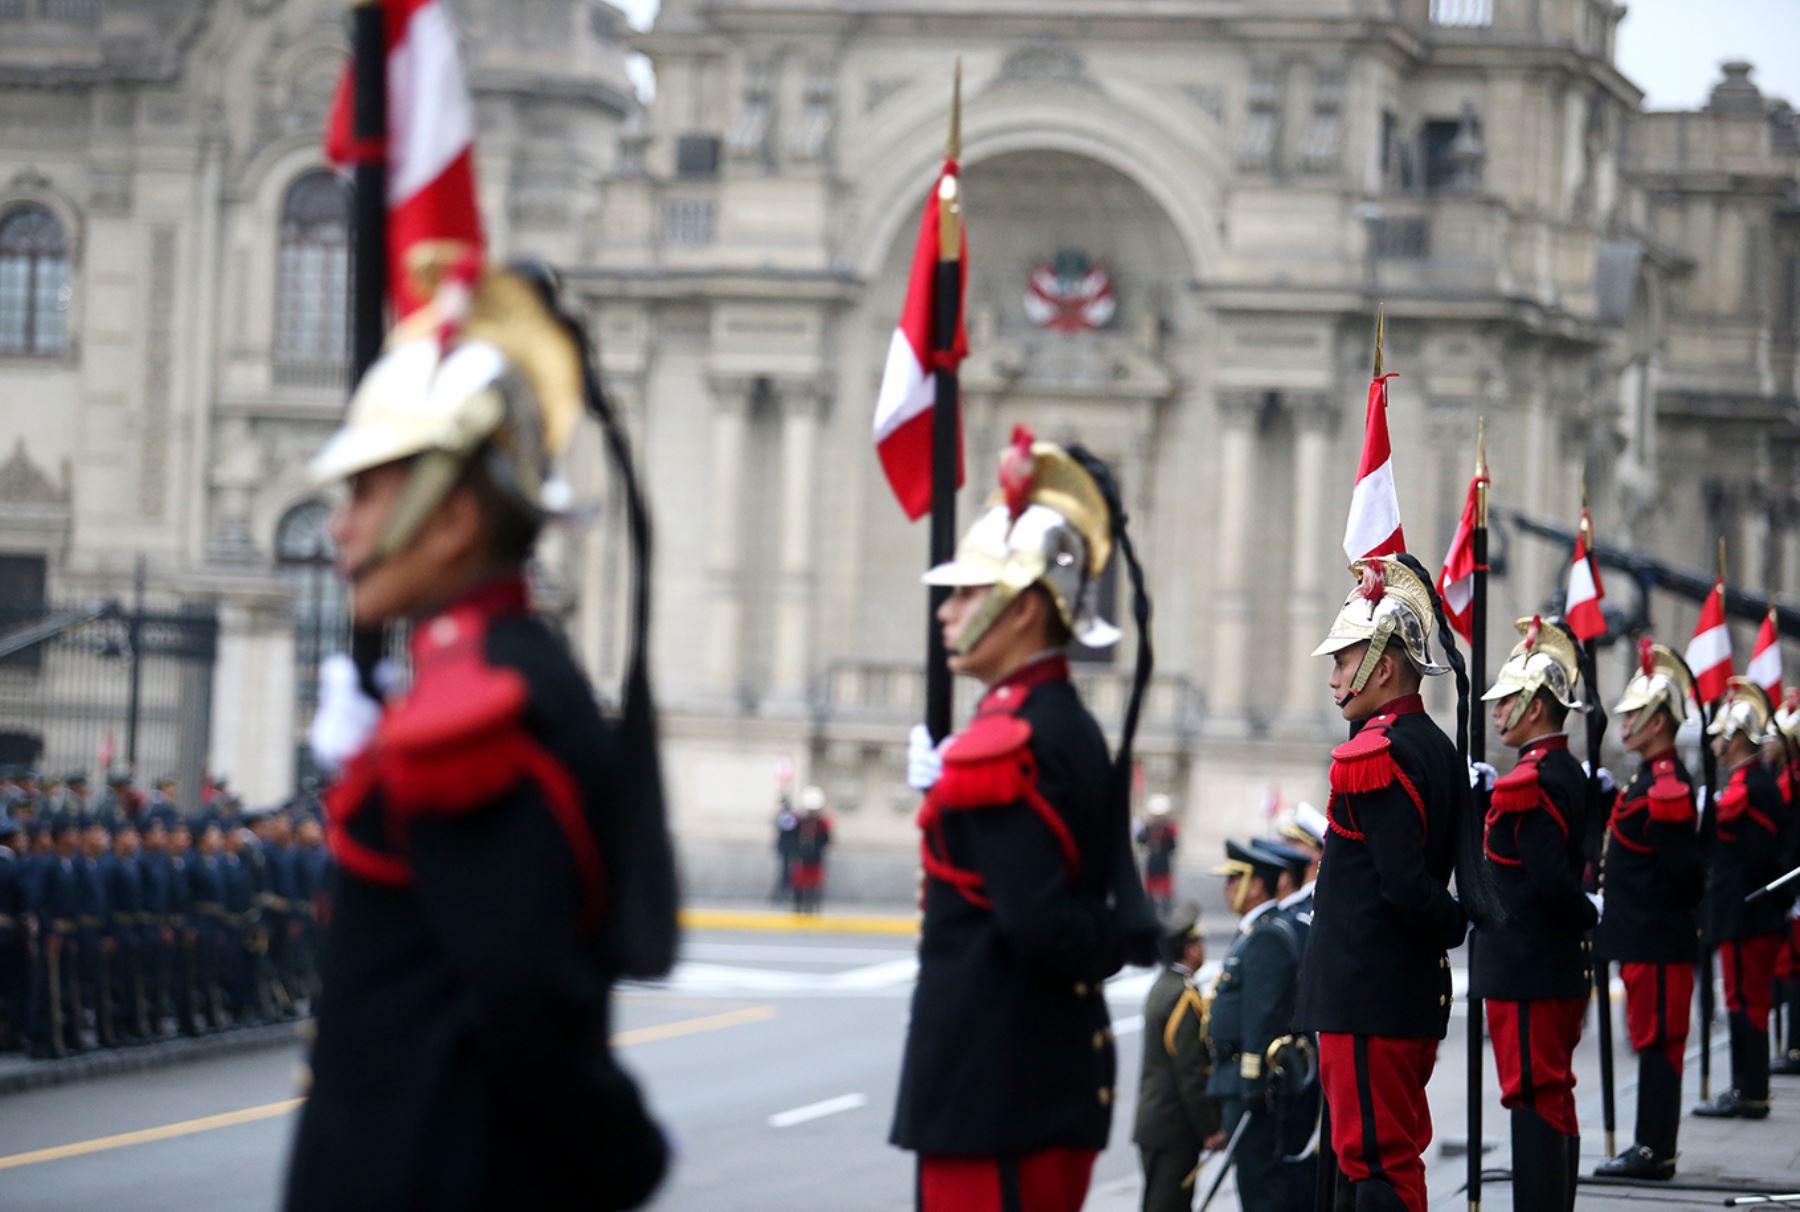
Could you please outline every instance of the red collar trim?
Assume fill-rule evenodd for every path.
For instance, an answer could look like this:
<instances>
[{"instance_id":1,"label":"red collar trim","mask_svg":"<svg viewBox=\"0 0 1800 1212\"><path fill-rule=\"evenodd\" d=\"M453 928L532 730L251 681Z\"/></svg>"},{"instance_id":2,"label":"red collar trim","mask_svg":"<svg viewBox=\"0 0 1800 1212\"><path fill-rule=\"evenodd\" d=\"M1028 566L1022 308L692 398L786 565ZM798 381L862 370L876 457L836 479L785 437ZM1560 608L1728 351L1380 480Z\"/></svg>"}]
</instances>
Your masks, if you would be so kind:
<instances>
[{"instance_id":1,"label":"red collar trim","mask_svg":"<svg viewBox=\"0 0 1800 1212\"><path fill-rule=\"evenodd\" d=\"M1560 750L1567 751L1570 743L1567 733L1556 733L1534 739L1519 749L1520 758L1535 754L1541 757L1543 753Z\"/></svg>"},{"instance_id":2,"label":"red collar trim","mask_svg":"<svg viewBox=\"0 0 1800 1212\"><path fill-rule=\"evenodd\" d=\"M430 617L419 621L412 631L411 648L415 676L431 666L479 645L489 624L495 619L524 612L529 609L529 590L522 575L514 574L505 576L480 586Z\"/></svg>"},{"instance_id":3,"label":"red collar trim","mask_svg":"<svg viewBox=\"0 0 1800 1212\"><path fill-rule=\"evenodd\" d=\"M1678 755L1676 748L1672 746L1664 750L1650 756L1646 759L1647 763L1654 767L1657 763L1667 760L1672 761L1676 759Z\"/></svg>"},{"instance_id":4,"label":"red collar trim","mask_svg":"<svg viewBox=\"0 0 1800 1212\"><path fill-rule=\"evenodd\" d=\"M977 709L978 714L994 710L1013 711L1038 686L1051 683L1068 681L1070 677L1070 665L1066 656L1058 654L1031 661L994 683L984 695Z\"/></svg>"},{"instance_id":5,"label":"red collar trim","mask_svg":"<svg viewBox=\"0 0 1800 1212\"><path fill-rule=\"evenodd\" d=\"M1371 722L1379 721L1387 722L1400 716L1417 713L1423 713L1425 709L1422 696L1418 694L1412 694L1393 699L1382 705L1375 715L1371 718Z\"/></svg>"}]
</instances>

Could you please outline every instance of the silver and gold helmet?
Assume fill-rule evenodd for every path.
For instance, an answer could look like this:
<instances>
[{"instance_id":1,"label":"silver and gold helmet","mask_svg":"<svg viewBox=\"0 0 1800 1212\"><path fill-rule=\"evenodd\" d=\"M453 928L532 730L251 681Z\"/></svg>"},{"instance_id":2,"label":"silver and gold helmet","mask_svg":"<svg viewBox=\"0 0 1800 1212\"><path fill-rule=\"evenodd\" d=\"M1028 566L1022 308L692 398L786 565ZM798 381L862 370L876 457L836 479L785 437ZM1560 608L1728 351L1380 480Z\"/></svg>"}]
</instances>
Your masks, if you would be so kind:
<instances>
[{"instance_id":1,"label":"silver and gold helmet","mask_svg":"<svg viewBox=\"0 0 1800 1212\"><path fill-rule=\"evenodd\" d=\"M1729 681L1727 694L1707 731L1709 736L1722 738L1728 742L1734 737L1741 735L1754 745L1760 745L1774 737L1774 709L1766 691L1749 678L1734 675Z\"/></svg>"},{"instance_id":2,"label":"silver and gold helmet","mask_svg":"<svg viewBox=\"0 0 1800 1212\"><path fill-rule=\"evenodd\" d=\"M1499 671L1494 684L1482 697L1483 702L1500 701L1514 695L1518 696L1505 723L1505 730L1515 728L1539 690L1547 690L1563 708L1574 710L1582 706L1574 690L1579 676L1579 660L1574 639L1565 629L1560 620L1535 617L1517 619L1515 626L1523 636Z\"/></svg>"},{"instance_id":3,"label":"silver and gold helmet","mask_svg":"<svg viewBox=\"0 0 1800 1212\"><path fill-rule=\"evenodd\" d=\"M1634 674L1613 710L1615 714L1639 713L1624 730L1623 739L1628 741L1640 726L1651 718L1657 709L1666 710L1677 728L1687 719L1687 702L1694 694L1692 677L1684 661L1669 648L1644 637L1639 644L1639 670Z\"/></svg>"},{"instance_id":4,"label":"silver and gold helmet","mask_svg":"<svg viewBox=\"0 0 1800 1212\"><path fill-rule=\"evenodd\" d=\"M954 587L993 586L993 590L960 634L957 651L968 654L1014 599L1036 584L1044 585L1062 620L1076 640L1089 647L1106 647L1119 641L1119 630L1099 616L1097 584L1112 554L1112 521L1105 498L1092 476L1059 445L1035 440L1028 428L1019 425L1000 461L1000 486L961 541L952 560L929 570L922 579L926 585Z\"/></svg>"},{"instance_id":5,"label":"silver and gold helmet","mask_svg":"<svg viewBox=\"0 0 1800 1212\"><path fill-rule=\"evenodd\" d=\"M1411 568L1394 556L1360 558L1349 566L1358 583L1344 602L1325 640L1312 652L1314 656L1331 655L1360 642L1369 644L1351 685L1351 694L1361 693L1390 640L1397 638L1410 664L1423 675L1434 676L1449 672L1449 668L1432 660L1429 646L1436 626L1430 588Z\"/></svg>"},{"instance_id":6,"label":"silver and gold helmet","mask_svg":"<svg viewBox=\"0 0 1800 1212\"><path fill-rule=\"evenodd\" d=\"M311 478L320 487L399 460L412 460L409 479L400 502L377 543L372 562L388 558L411 542L421 525L478 457L496 488L527 517L538 521L566 510L571 503L567 484L554 476L555 460L566 450L584 408L582 353L577 339L551 311L536 286L514 271L485 269L428 246L425 258L412 266L416 282L431 301L394 328L381 355L359 382L343 424L308 465Z\"/></svg>"},{"instance_id":7,"label":"silver and gold helmet","mask_svg":"<svg viewBox=\"0 0 1800 1212\"><path fill-rule=\"evenodd\" d=\"M1781 706L1776 709L1773 721L1775 729L1790 743L1800 745L1800 689L1794 689L1787 693Z\"/></svg>"}]
</instances>

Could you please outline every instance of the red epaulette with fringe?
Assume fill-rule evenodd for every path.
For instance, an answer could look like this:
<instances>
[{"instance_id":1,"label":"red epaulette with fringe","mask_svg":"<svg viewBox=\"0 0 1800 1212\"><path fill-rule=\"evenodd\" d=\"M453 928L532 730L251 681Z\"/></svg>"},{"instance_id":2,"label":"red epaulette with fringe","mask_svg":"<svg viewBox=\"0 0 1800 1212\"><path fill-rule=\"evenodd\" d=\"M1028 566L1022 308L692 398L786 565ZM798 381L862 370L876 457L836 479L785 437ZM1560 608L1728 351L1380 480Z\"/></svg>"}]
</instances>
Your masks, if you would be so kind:
<instances>
[{"instance_id":1,"label":"red epaulette with fringe","mask_svg":"<svg viewBox=\"0 0 1800 1212\"><path fill-rule=\"evenodd\" d=\"M1521 760L1511 771L1496 780L1490 799L1490 812L1498 814L1524 812L1547 800L1547 796L1540 783L1535 755Z\"/></svg>"},{"instance_id":2,"label":"red epaulette with fringe","mask_svg":"<svg viewBox=\"0 0 1800 1212\"><path fill-rule=\"evenodd\" d=\"M1429 821L1421 795L1394 758L1387 723L1369 723L1351 738L1333 749L1326 813L1330 829L1351 840L1362 841L1365 833L1357 829L1353 813L1339 802L1341 796L1373 794L1397 783L1403 788L1419 812L1422 829L1429 832Z\"/></svg>"},{"instance_id":3,"label":"red epaulette with fringe","mask_svg":"<svg viewBox=\"0 0 1800 1212\"><path fill-rule=\"evenodd\" d=\"M1664 758L1653 763L1653 781L1648 793L1648 809L1651 819L1660 823L1684 823L1693 820L1694 812L1691 788L1678 776L1674 759Z\"/></svg>"}]
</instances>

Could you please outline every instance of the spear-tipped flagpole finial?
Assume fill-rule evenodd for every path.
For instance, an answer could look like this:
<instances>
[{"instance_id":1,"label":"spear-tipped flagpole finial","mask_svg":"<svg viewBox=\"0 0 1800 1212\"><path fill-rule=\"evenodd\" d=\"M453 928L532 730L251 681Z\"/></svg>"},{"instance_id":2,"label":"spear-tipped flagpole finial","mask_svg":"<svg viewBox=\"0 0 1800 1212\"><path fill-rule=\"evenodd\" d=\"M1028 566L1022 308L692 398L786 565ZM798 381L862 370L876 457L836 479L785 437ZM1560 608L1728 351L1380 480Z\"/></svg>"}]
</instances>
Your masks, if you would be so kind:
<instances>
[{"instance_id":1,"label":"spear-tipped flagpole finial","mask_svg":"<svg viewBox=\"0 0 1800 1212\"><path fill-rule=\"evenodd\" d=\"M949 132L947 144L947 157L952 160L960 160L961 150L961 109L962 87L962 66L960 56L955 61L952 103L949 124Z\"/></svg>"},{"instance_id":2,"label":"spear-tipped flagpole finial","mask_svg":"<svg viewBox=\"0 0 1800 1212\"><path fill-rule=\"evenodd\" d=\"M956 172L946 171L941 176L938 188L940 243L938 258L941 263L960 260L962 242L959 177ZM956 61L946 154L947 160L952 163L959 160L961 152L961 57Z\"/></svg>"},{"instance_id":3,"label":"spear-tipped flagpole finial","mask_svg":"<svg viewBox=\"0 0 1800 1212\"><path fill-rule=\"evenodd\" d=\"M1373 377L1380 378L1384 372L1384 304L1378 304L1373 365Z\"/></svg>"},{"instance_id":4,"label":"spear-tipped flagpole finial","mask_svg":"<svg viewBox=\"0 0 1800 1212\"><path fill-rule=\"evenodd\" d=\"M1485 416L1479 416L1478 421L1478 432L1475 474L1477 479L1476 488L1477 515L1476 526L1484 531L1489 525L1488 506L1488 467L1485 437Z\"/></svg>"}]
</instances>

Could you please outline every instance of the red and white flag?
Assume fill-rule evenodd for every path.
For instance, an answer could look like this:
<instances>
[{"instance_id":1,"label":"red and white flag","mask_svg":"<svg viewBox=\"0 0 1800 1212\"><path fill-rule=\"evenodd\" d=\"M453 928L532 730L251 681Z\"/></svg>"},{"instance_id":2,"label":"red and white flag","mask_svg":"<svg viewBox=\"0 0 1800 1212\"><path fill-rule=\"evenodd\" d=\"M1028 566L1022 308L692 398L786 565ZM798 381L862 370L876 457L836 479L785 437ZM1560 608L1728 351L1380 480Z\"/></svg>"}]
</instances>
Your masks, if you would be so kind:
<instances>
[{"instance_id":1,"label":"red and white flag","mask_svg":"<svg viewBox=\"0 0 1800 1212\"><path fill-rule=\"evenodd\" d=\"M954 370L969 350L961 300L967 285L967 235L964 227L959 262L960 283L957 326L952 350L932 351L935 308L934 278L940 250L939 189L934 185L924 207L902 315L891 341L877 400L873 428L877 452L888 481L908 518L915 521L930 511L932 490L932 433L936 394L935 369ZM957 418L957 487L961 487L964 475L960 409ZM937 184L958 175L957 161L946 160Z\"/></svg>"},{"instance_id":2,"label":"red and white flag","mask_svg":"<svg viewBox=\"0 0 1800 1212\"><path fill-rule=\"evenodd\" d=\"M1777 617L1773 605L1764 618L1758 632L1746 673L1750 680L1766 691L1772 704L1781 705L1783 700L1782 673L1782 657Z\"/></svg>"},{"instance_id":3,"label":"red and white flag","mask_svg":"<svg viewBox=\"0 0 1800 1212\"><path fill-rule=\"evenodd\" d=\"M404 316L426 301L417 295L404 270L408 251L421 241L453 241L470 246L478 255L483 243L473 167L475 110L458 52L458 40L448 0L381 0L386 43L387 133L385 148L360 146L354 132L354 63L347 64L338 85L326 132L325 157L342 168L386 153L389 215L389 289L397 316Z\"/></svg>"},{"instance_id":4,"label":"red and white flag","mask_svg":"<svg viewBox=\"0 0 1800 1212\"><path fill-rule=\"evenodd\" d=\"M1364 442L1344 538L1344 551L1350 560L1403 552L1405 548L1386 417L1387 395L1386 381L1395 375L1385 374L1372 379L1369 387Z\"/></svg>"},{"instance_id":5,"label":"red and white flag","mask_svg":"<svg viewBox=\"0 0 1800 1212\"><path fill-rule=\"evenodd\" d=\"M1715 702L1726 693L1733 670L1731 641L1724 609L1724 583L1720 579L1705 600L1693 636L1686 650L1685 659L1695 678L1698 699L1703 704Z\"/></svg>"},{"instance_id":6,"label":"red and white flag","mask_svg":"<svg viewBox=\"0 0 1800 1212\"><path fill-rule=\"evenodd\" d=\"M1578 640L1591 641L1605 634L1607 626L1600 604L1605 595L1602 579L1591 553L1591 519L1584 508L1570 568L1565 607L1565 619Z\"/></svg>"},{"instance_id":7,"label":"red and white flag","mask_svg":"<svg viewBox=\"0 0 1800 1212\"><path fill-rule=\"evenodd\" d=\"M1480 487L1489 481L1485 475L1477 475L1471 480L1461 517L1436 584L1451 626L1465 641L1473 643L1473 627L1474 577L1477 567L1474 546L1474 539L1478 515L1478 499Z\"/></svg>"}]
</instances>

